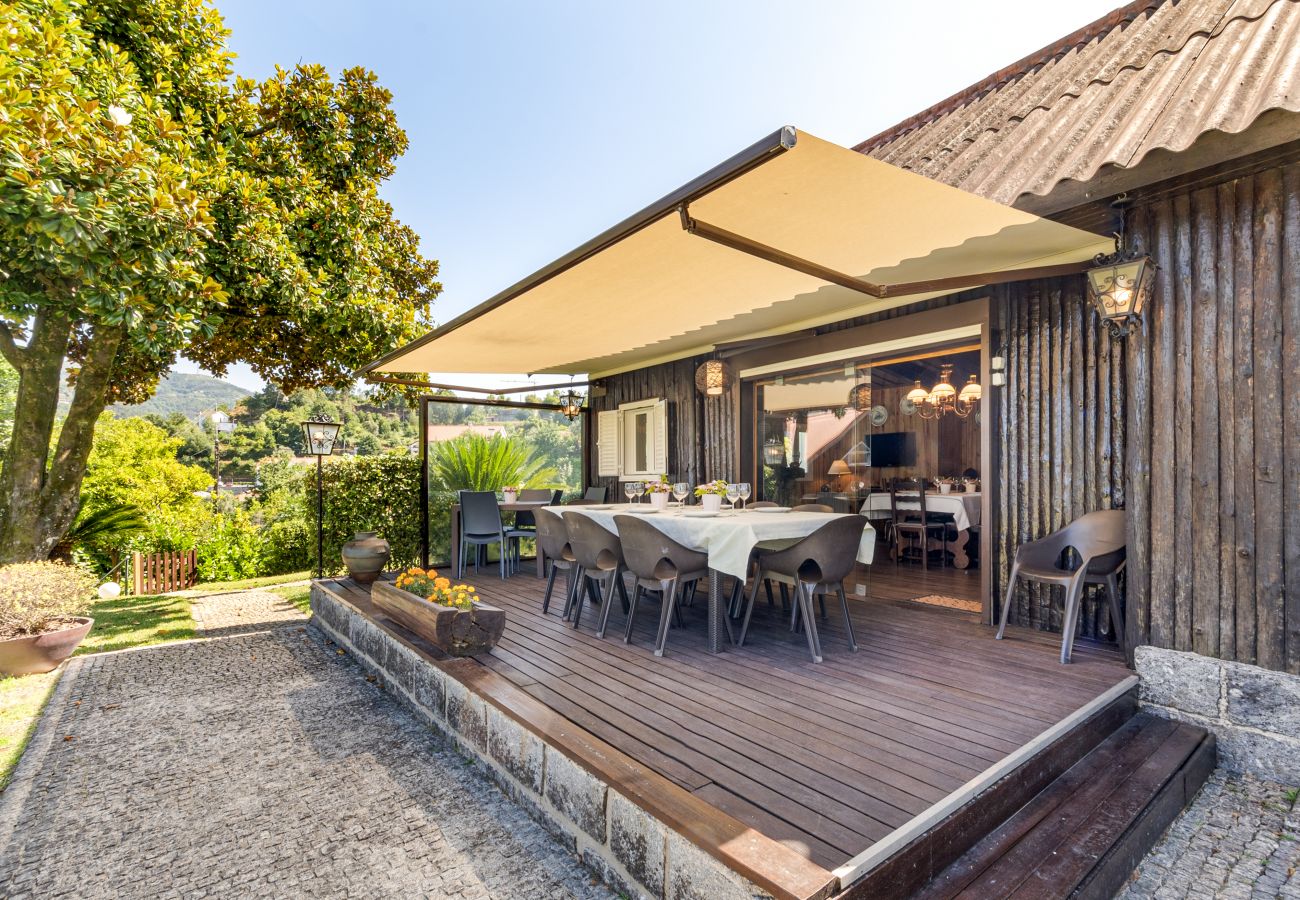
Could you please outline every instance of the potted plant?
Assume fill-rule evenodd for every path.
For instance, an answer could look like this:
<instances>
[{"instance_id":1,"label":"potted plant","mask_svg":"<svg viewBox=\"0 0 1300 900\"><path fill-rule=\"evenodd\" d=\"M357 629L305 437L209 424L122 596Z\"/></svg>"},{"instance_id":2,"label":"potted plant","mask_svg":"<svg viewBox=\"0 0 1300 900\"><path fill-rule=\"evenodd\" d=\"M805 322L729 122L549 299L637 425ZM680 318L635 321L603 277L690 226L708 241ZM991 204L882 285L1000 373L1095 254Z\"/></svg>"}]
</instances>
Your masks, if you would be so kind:
<instances>
[{"instance_id":1,"label":"potted plant","mask_svg":"<svg viewBox=\"0 0 1300 900\"><path fill-rule=\"evenodd\" d=\"M652 507L659 510L666 510L672 491L672 484L667 481L667 475L663 474L658 481L645 483L645 492L649 497Z\"/></svg>"},{"instance_id":2,"label":"potted plant","mask_svg":"<svg viewBox=\"0 0 1300 900\"><path fill-rule=\"evenodd\" d=\"M949 494L952 490L955 480L954 478L947 476L941 476L933 479L939 488L941 494Z\"/></svg>"},{"instance_id":3,"label":"potted plant","mask_svg":"<svg viewBox=\"0 0 1300 900\"><path fill-rule=\"evenodd\" d=\"M35 562L0 566L0 674L19 675L49 672L70 656L92 627L94 620L84 615L89 609L96 587L96 581L87 571L75 566L53 562Z\"/></svg>"},{"instance_id":4,"label":"potted plant","mask_svg":"<svg viewBox=\"0 0 1300 900\"><path fill-rule=\"evenodd\" d=\"M721 502L726 493L728 483L724 480L716 480L711 482L697 485L695 489L695 496L701 499L702 506L705 511L719 511L721 507Z\"/></svg>"},{"instance_id":5,"label":"potted plant","mask_svg":"<svg viewBox=\"0 0 1300 900\"><path fill-rule=\"evenodd\" d=\"M371 601L384 615L453 656L471 656L487 652L499 641L505 627L505 611L480 601L473 586L455 584L435 571L413 567L399 573L395 581L379 580L372 586Z\"/></svg>"},{"instance_id":6,"label":"potted plant","mask_svg":"<svg viewBox=\"0 0 1300 900\"><path fill-rule=\"evenodd\" d=\"M501 488L504 503L509 504L516 503L520 488L514 486L507 486Z\"/></svg>"}]
</instances>

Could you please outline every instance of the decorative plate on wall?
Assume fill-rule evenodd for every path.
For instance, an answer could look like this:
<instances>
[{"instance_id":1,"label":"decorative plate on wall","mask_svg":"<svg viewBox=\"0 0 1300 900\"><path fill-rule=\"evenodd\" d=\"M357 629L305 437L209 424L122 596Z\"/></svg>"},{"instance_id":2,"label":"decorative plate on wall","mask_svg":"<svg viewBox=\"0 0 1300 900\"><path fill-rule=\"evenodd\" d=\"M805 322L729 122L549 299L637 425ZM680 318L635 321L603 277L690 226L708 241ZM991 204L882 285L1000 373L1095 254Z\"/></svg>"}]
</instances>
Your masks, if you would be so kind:
<instances>
[{"instance_id":1,"label":"decorative plate on wall","mask_svg":"<svg viewBox=\"0 0 1300 900\"><path fill-rule=\"evenodd\" d=\"M884 425L888 418L888 411L886 407L882 405L877 405L872 408L870 415L870 424L877 427Z\"/></svg>"},{"instance_id":2,"label":"decorative plate on wall","mask_svg":"<svg viewBox=\"0 0 1300 900\"><path fill-rule=\"evenodd\" d=\"M910 416L915 415L916 409L915 403L905 396L900 402L899 407L901 415Z\"/></svg>"}]
</instances>

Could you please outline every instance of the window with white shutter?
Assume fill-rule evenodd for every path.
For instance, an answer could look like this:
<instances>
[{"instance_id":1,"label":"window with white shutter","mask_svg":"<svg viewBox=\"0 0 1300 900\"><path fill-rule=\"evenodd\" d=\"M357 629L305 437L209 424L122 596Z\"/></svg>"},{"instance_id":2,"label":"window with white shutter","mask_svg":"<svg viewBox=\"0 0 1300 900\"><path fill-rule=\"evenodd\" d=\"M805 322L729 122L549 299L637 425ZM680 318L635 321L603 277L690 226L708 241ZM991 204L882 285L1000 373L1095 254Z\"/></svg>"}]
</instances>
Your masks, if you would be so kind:
<instances>
[{"instance_id":1,"label":"window with white shutter","mask_svg":"<svg viewBox=\"0 0 1300 900\"><path fill-rule=\"evenodd\" d=\"M667 424L667 400L661 399L623 404L615 411L604 411L597 414L597 475L601 477L617 477L623 480L640 480L667 474L668 429Z\"/></svg>"},{"instance_id":2,"label":"window with white shutter","mask_svg":"<svg viewBox=\"0 0 1300 900\"><path fill-rule=\"evenodd\" d=\"M619 469L620 455L620 431L621 413L616 410L598 412L597 417L597 476L602 477L617 477L620 473Z\"/></svg>"}]
</instances>

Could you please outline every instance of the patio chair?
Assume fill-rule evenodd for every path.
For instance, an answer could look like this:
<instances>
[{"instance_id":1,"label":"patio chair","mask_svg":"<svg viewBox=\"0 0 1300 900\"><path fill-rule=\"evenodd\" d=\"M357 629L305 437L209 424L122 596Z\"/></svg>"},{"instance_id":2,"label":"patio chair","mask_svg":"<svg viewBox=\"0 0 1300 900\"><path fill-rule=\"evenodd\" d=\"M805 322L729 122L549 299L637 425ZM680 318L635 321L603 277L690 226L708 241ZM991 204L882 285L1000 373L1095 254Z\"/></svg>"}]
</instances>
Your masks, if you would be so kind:
<instances>
[{"instance_id":1,"label":"patio chair","mask_svg":"<svg viewBox=\"0 0 1300 900\"><path fill-rule=\"evenodd\" d=\"M737 645L743 645L752 615L760 582L769 579L793 583L795 590L795 604L802 617L810 654L815 663L822 663L823 656L813 608L813 598L834 592L840 600L850 651L857 652L857 647L843 583L844 579L853 571L862 534L867 525L866 517L854 514L837 517L788 548L762 554L759 558L759 571L748 599Z\"/></svg>"},{"instance_id":2,"label":"patio chair","mask_svg":"<svg viewBox=\"0 0 1300 900\"><path fill-rule=\"evenodd\" d=\"M771 508L779 506L779 504L773 501L757 501L747 504L746 508L750 509Z\"/></svg>"},{"instance_id":3,"label":"patio chair","mask_svg":"<svg viewBox=\"0 0 1300 900\"><path fill-rule=\"evenodd\" d=\"M560 515L544 509L535 511L538 549L544 554L547 564L547 581L543 597L543 614L548 613L557 573L563 570L566 574L566 590L563 617L567 619L571 609L576 581L577 564L568 540L567 526Z\"/></svg>"},{"instance_id":4,"label":"patio chair","mask_svg":"<svg viewBox=\"0 0 1300 900\"><path fill-rule=\"evenodd\" d=\"M688 586L708 577L708 554L683 546L638 516L620 515L614 518L622 545L627 567L636 579L630 603L624 638L625 643L631 642L639 599L643 593L658 592L661 598L660 617L654 650L655 656L663 656L668 631L672 617L681 625L680 602Z\"/></svg>"},{"instance_id":5,"label":"patio chair","mask_svg":"<svg viewBox=\"0 0 1300 900\"><path fill-rule=\"evenodd\" d=\"M620 538L587 516L576 512L565 512L563 518L568 534L570 548L578 567L571 623L574 628L578 627L586 596L593 587L598 588L603 608L597 636L603 638L616 585L620 593L625 613L629 608L629 602L622 576L626 569Z\"/></svg>"},{"instance_id":6,"label":"patio chair","mask_svg":"<svg viewBox=\"0 0 1300 900\"><path fill-rule=\"evenodd\" d=\"M596 503L601 504L606 503L607 488L603 486L588 486L582 499Z\"/></svg>"},{"instance_id":7,"label":"patio chair","mask_svg":"<svg viewBox=\"0 0 1300 900\"><path fill-rule=\"evenodd\" d=\"M537 489L523 489L518 496L518 500L522 502L537 502L548 501L550 505L559 505L562 495L562 490ZM518 531L536 532L536 522L533 510L520 510L515 513L514 522L514 529Z\"/></svg>"},{"instance_id":8,"label":"patio chair","mask_svg":"<svg viewBox=\"0 0 1300 900\"><path fill-rule=\"evenodd\" d=\"M1018 578L1049 585L1059 585L1065 588L1064 626L1060 662L1066 665L1070 660L1083 588L1088 583L1104 585L1108 598L1112 622L1120 647L1124 647L1124 621L1118 594L1118 575L1126 565L1125 514L1122 510L1103 510L1086 514L1044 538L1019 545L1016 551L996 637L1001 641L1006 628ZM1073 557L1074 567L1062 567L1066 555Z\"/></svg>"},{"instance_id":9,"label":"patio chair","mask_svg":"<svg viewBox=\"0 0 1300 900\"><path fill-rule=\"evenodd\" d=\"M521 535L503 525L495 493L490 491L460 491L459 498L461 508L462 524L460 538L458 578L464 578L466 551L472 545L475 550L475 573L479 571L480 554L482 549L493 544L499 544L500 578L506 579L508 567L512 566L510 543Z\"/></svg>"},{"instance_id":10,"label":"patio chair","mask_svg":"<svg viewBox=\"0 0 1300 900\"><path fill-rule=\"evenodd\" d=\"M831 505L819 503L807 503L795 506L791 509L795 512L834 513L834 509Z\"/></svg>"},{"instance_id":11,"label":"patio chair","mask_svg":"<svg viewBox=\"0 0 1300 900\"><path fill-rule=\"evenodd\" d=\"M927 509L927 485L925 479L896 479L890 486L892 553L896 566L905 552L901 546L901 537L915 538L918 542L920 559L924 569L928 570L929 556L929 540L937 534L943 543L943 559L947 558L948 524ZM899 507L899 492L916 493L919 501L919 510ZM910 497L904 502L910 502Z\"/></svg>"}]
</instances>

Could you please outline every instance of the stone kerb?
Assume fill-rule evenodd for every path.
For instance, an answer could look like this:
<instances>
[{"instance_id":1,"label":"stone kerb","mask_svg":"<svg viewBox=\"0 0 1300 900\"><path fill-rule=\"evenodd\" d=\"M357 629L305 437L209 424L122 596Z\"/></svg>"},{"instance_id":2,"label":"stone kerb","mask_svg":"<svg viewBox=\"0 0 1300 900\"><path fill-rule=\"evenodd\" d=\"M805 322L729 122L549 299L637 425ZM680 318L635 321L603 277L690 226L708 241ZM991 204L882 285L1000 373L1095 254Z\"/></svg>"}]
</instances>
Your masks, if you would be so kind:
<instances>
[{"instance_id":1,"label":"stone kerb","mask_svg":"<svg viewBox=\"0 0 1300 900\"><path fill-rule=\"evenodd\" d=\"M1141 645L1135 651L1135 666L1140 679L1140 701L1143 707L1155 713L1200 725L1216 733L1220 764L1228 771L1253 775L1292 786L1300 786L1300 677L1243 663L1215 659L1190 652L1169 650Z\"/></svg>"},{"instance_id":2,"label":"stone kerb","mask_svg":"<svg viewBox=\"0 0 1300 900\"><path fill-rule=\"evenodd\" d=\"M312 584L312 624L349 654L386 689L468 757L483 765L502 790L557 837L612 888L629 897L671 898L675 900L750 900L772 896L681 836L467 685L370 620L364 613L317 584Z\"/></svg>"}]
</instances>

